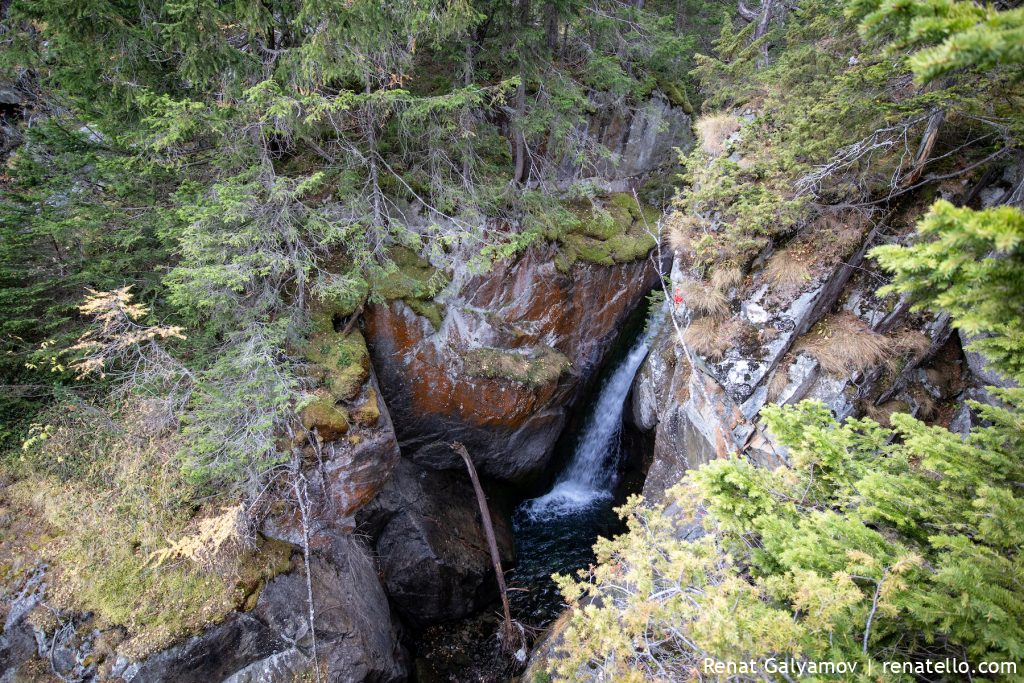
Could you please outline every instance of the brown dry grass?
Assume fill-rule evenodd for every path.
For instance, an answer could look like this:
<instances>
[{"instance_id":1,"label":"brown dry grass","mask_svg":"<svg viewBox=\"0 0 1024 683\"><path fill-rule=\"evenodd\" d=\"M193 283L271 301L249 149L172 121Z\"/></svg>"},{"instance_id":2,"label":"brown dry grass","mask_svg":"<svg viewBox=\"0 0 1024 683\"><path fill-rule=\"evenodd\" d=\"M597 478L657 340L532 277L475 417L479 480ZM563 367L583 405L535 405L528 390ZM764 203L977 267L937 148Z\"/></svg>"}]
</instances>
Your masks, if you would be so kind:
<instances>
[{"instance_id":1,"label":"brown dry grass","mask_svg":"<svg viewBox=\"0 0 1024 683\"><path fill-rule=\"evenodd\" d=\"M828 212L820 214L812 224L810 233L813 251L816 255L816 261L823 264L837 262L847 257L860 245L869 226L867 219L861 213L854 211L845 211L840 213Z\"/></svg>"},{"instance_id":2,"label":"brown dry grass","mask_svg":"<svg viewBox=\"0 0 1024 683\"><path fill-rule=\"evenodd\" d=\"M743 273L741 269L734 265L721 265L716 267L710 279L711 286L721 292L725 293L737 286L743 281Z\"/></svg>"},{"instance_id":3,"label":"brown dry grass","mask_svg":"<svg viewBox=\"0 0 1024 683\"><path fill-rule=\"evenodd\" d=\"M797 341L796 348L808 352L817 360L825 371L835 375L849 376L858 371L864 371L890 356L892 352L892 342L885 337L873 331L861 319L850 313L844 312L829 317L821 321Z\"/></svg>"},{"instance_id":4,"label":"brown dry grass","mask_svg":"<svg viewBox=\"0 0 1024 683\"><path fill-rule=\"evenodd\" d=\"M805 256L789 249L784 249L774 254L768 262L765 268L765 277L770 282L775 293L779 295L788 296L796 293L811 279L811 264Z\"/></svg>"},{"instance_id":5,"label":"brown dry grass","mask_svg":"<svg viewBox=\"0 0 1024 683\"><path fill-rule=\"evenodd\" d=\"M731 115L722 113L722 114L709 115L703 116L697 120L695 127L701 142L702 149L711 156L718 156L724 152L724 144L728 137L739 130L740 124L737 118Z\"/></svg>"},{"instance_id":6,"label":"brown dry grass","mask_svg":"<svg viewBox=\"0 0 1024 683\"><path fill-rule=\"evenodd\" d=\"M864 414L884 427L891 427L891 416L896 413L909 413L909 406L903 401L895 400L891 400L878 406L872 402L868 402L864 407Z\"/></svg>"},{"instance_id":7,"label":"brown dry grass","mask_svg":"<svg viewBox=\"0 0 1024 683\"><path fill-rule=\"evenodd\" d=\"M738 320L732 319L725 320L710 318L705 318L692 322L684 334L682 339L690 349L702 357L716 361L722 358L726 350L735 345L734 338L741 332L742 325Z\"/></svg>"},{"instance_id":8,"label":"brown dry grass","mask_svg":"<svg viewBox=\"0 0 1024 683\"><path fill-rule=\"evenodd\" d=\"M792 364L792 359L788 355L778 365L767 387L767 402L775 402L789 383L789 369Z\"/></svg>"},{"instance_id":9,"label":"brown dry grass","mask_svg":"<svg viewBox=\"0 0 1024 683\"><path fill-rule=\"evenodd\" d=\"M895 353L915 359L919 358L925 354L931 346L931 339L925 334L917 330L906 329L899 332L891 337Z\"/></svg>"},{"instance_id":10,"label":"brown dry grass","mask_svg":"<svg viewBox=\"0 0 1024 683\"><path fill-rule=\"evenodd\" d=\"M677 211L670 216L667 222L667 235L669 244L674 251L686 252L690 249L693 241L695 232L699 223L698 219L692 216L687 215Z\"/></svg>"},{"instance_id":11,"label":"brown dry grass","mask_svg":"<svg viewBox=\"0 0 1024 683\"><path fill-rule=\"evenodd\" d=\"M682 283L681 288L687 307L701 314L714 317L722 315L729 310L729 302L727 296L721 291L710 284L692 280L687 280Z\"/></svg>"}]
</instances>

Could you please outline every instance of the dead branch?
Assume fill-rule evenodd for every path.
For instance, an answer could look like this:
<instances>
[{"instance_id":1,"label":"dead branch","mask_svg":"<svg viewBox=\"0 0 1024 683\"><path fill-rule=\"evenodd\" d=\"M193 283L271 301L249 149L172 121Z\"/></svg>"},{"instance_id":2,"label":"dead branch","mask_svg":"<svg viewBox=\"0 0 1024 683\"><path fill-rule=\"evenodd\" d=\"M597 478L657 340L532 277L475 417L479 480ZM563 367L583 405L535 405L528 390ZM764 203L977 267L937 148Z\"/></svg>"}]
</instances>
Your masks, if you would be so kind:
<instances>
[{"instance_id":1,"label":"dead branch","mask_svg":"<svg viewBox=\"0 0 1024 683\"><path fill-rule=\"evenodd\" d=\"M459 442L452 442L450 447L460 455L465 464L474 488L493 565L495 570L503 607L504 619L502 630L502 649L507 654L515 654L519 660L518 652L523 651L521 663L525 661L525 638L523 629L512 619L505 580L488 505L474 465L469 454L464 445Z\"/></svg>"}]
</instances>

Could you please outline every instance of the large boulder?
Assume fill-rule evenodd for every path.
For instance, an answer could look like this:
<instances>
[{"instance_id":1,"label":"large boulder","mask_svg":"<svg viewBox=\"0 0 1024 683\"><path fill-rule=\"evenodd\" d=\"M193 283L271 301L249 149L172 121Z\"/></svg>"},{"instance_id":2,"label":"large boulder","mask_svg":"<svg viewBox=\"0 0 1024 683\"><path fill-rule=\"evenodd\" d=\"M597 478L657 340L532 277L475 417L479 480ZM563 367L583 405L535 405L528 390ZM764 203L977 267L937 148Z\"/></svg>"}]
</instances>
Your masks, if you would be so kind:
<instances>
[{"instance_id":1,"label":"large boulder","mask_svg":"<svg viewBox=\"0 0 1024 683\"><path fill-rule=\"evenodd\" d=\"M646 258L606 265L580 260L568 267L557 268L558 247L547 245L530 248L518 258L497 264L489 273L468 278L456 291L437 298L443 305L443 314L434 308L434 321L402 299L368 307L365 317L365 330L382 391L393 416L403 455L431 468L462 468L461 460L445 445L452 440L463 441L483 474L496 479L523 480L541 472L565 423L566 412L600 364L620 324L657 282L657 271Z\"/></svg>"},{"instance_id":2,"label":"large boulder","mask_svg":"<svg viewBox=\"0 0 1024 683\"><path fill-rule=\"evenodd\" d=\"M237 613L203 633L137 663L121 660L110 674L135 683L171 681L178 683L294 681L313 669L313 635L309 627L310 610L304 569L272 579L262 593L253 611ZM328 680L341 683L402 681L406 676L406 666L384 593L378 581L374 564L361 542L349 535L336 535L327 550L312 555L310 567L317 654Z\"/></svg>"},{"instance_id":3,"label":"large boulder","mask_svg":"<svg viewBox=\"0 0 1024 683\"><path fill-rule=\"evenodd\" d=\"M466 472L431 470L404 458L375 501L360 513L360 530L376 538L375 548L384 585L395 607L410 623L419 626L465 617L497 599L497 584L474 490ZM491 503L491 516L499 549L504 563L510 566L513 556L511 530L503 510Z\"/></svg>"}]
</instances>

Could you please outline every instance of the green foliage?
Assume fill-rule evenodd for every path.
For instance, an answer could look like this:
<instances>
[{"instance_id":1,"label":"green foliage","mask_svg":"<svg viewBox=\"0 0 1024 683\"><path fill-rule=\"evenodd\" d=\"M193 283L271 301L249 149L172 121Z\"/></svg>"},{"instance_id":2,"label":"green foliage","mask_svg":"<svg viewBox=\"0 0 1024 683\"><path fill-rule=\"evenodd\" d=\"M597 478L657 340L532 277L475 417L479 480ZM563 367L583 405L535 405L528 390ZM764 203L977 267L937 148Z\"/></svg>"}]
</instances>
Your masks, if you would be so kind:
<instances>
[{"instance_id":1,"label":"green foliage","mask_svg":"<svg viewBox=\"0 0 1024 683\"><path fill-rule=\"evenodd\" d=\"M725 662L754 662L757 670L785 658L856 663L856 679L866 679L868 664L888 681L879 662L944 659L1015 662L1024 656L1024 590L1021 586L1024 500L1019 485L1024 473L1024 388L992 389L993 404L969 403L982 419L966 437L897 413L886 428L867 418L838 422L823 403L764 407L761 416L786 455L786 464L769 471L738 457L714 461L687 475L659 507L644 507L634 498L622 510L629 533L595 545L600 564L576 579L561 577L563 595L575 608L551 672L560 680L684 680L701 670L706 657ZM681 195L682 208L705 220L704 233L732 240L729 254L706 252L708 261L737 257L736 240L783 234L800 216L779 218L778 206L801 209L784 190L784 178L811 171L806 164L824 150L811 139L816 135L829 142L880 129L887 121L940 104L963 113L980 102L951 92L868 103L879 92L893 93L889 79L902 78L882 62L859 54L854 67L841 66L831 86L802 120L766 87L741 42L726 29L721 46L732 51L733 63L701 61L704 74L730 72L740 85L729 97L764 97L758 117L746 126L736 152L753 161L744 167L700 149L689 160L692 185ZM878 246L872 254L895 277L881 292L906 295L916 308L952 315L953 323L978 338L973 344L996 372L1024 383L1024 250L1024 214L1008 206L976 211L939 201L918 224L918 239L909 246ZM922 80L966 66L989 70L1003 58L1003 35L978 38L994 50L988 57L963 45L986 32L998 13L979 5L939 0L926 3L851 2L850 16L862 16L866 5L876 9L864 23L865 35L941 44L946 52L924 50L908 62ZM805 92L797 75L822 47L822 26L811 20L785 29L791 43L763 73L786 80L797 104ZM831 171L817 177L819 198L851 188L870 193L870 183Z\"/></svg>"},{"instance_id":2,"label":"green foliage","mask_svg":"<svg viewBox=\"0 0 1024 683\"><path fill-rule=\"evenodd\" d=\"M982 335L971 344L1011 377L1024 378L1024 213L1013 207L1005 206L979 211L955 207L946 201L938 201L919 224L920 240L911 247L885 246L876 248L871 254L886 268L894 272L894 280L881 293L904 292L920 307L939 307L954 316L958 326L970 335Z\"/></svg>"},{"instance_id":3,"label":"green foliage","mask_svg":"<svg viewBox=\"0 0 1024 683\"><path fill-rule=\"evenodd\" d=\"M856 0L848 5L848 13L861 20L862 31L867 35L894 40L894 47L921 48L908 59L908 64L920 82L926 83L959 70L982 72L1001 67L1012 67L1024 64L1024 8L1001 10L968 0L930 0L926 2L904 3L881 2L877 0Z\"/></svg>"}]
</instances>

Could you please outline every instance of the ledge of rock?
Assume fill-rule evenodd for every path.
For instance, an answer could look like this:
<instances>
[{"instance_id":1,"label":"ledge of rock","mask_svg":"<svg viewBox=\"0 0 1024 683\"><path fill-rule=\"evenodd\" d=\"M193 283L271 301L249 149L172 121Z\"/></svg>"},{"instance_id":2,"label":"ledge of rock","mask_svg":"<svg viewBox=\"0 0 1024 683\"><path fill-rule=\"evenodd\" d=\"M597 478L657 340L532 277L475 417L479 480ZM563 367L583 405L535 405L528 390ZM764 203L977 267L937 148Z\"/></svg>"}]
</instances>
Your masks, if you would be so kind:
<instances>
[{"instance_id":1,"label":"ledge of rock","mask_svg":"<svg viewBox=\"0 0 1024 683\"><path fill-rule=\"evenodd\" d=\"M556 267L557 247L550 245L531 247L516 260L500 263L489 273L469 278L456 293L443 297L443 315L432 320L401 299L368 307L365 317L365 330L382 391L393 416L403 454L430 468L462 468L460 460L445 444L455 439L466 444L482 474L495 479L524 480L542 470L566 418L566 411L602 361L619 325L658 281L655 267L646 259L603 265L580 260L563 269Z\"/></svg>"}]
</instances>

